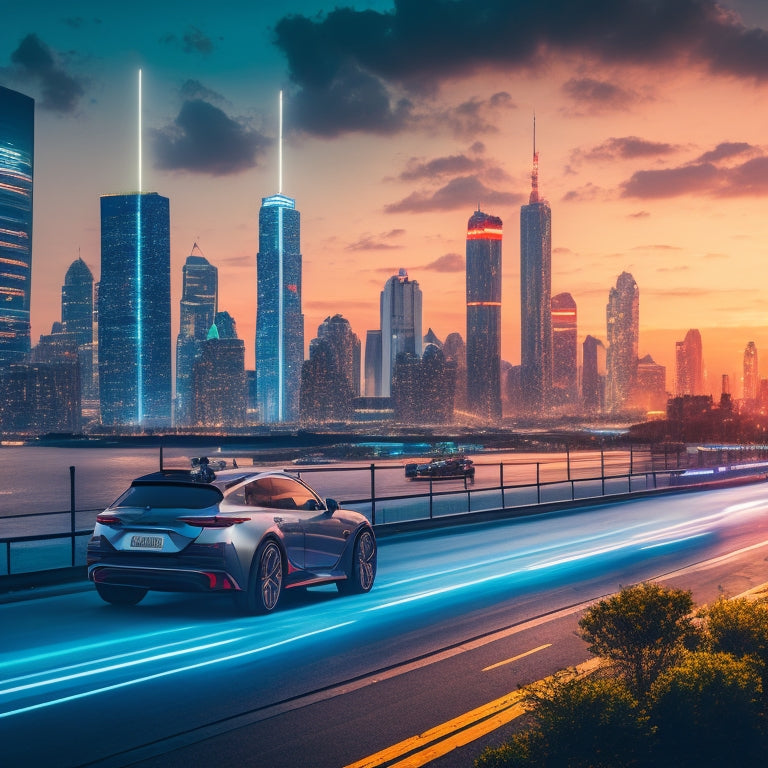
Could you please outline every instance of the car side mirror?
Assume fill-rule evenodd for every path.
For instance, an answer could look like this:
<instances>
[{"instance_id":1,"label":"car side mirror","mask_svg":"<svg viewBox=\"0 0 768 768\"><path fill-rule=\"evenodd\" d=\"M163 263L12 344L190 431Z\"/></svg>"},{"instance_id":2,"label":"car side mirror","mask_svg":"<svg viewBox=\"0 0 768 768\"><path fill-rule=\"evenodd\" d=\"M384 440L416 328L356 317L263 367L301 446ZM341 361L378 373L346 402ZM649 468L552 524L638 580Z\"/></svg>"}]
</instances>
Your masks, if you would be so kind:
<instances>
[{"instance_id":1,"label":"car side mirror","mask_svg":"<svg viewBox=\"0 0 768 768\"><path fill-rule=\"evenodd\" d=\"M340 508L339 504L336 500L331 498L327 498L325 502L327 514L331 515Z\"/></svg>"}]
</instances>

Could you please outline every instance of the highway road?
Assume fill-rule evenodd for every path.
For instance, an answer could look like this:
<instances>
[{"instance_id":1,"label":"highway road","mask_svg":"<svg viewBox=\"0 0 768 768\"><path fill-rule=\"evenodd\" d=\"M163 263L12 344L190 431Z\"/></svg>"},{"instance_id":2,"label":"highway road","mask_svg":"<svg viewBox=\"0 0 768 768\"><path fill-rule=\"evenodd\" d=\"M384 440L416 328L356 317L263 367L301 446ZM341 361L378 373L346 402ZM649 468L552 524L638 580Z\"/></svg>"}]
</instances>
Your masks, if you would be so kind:
<instances>
[{"instance_id":1,"label":"highway road","mask_svg":"<svg viewBox=\"0 0 768 768\"><path fill-rule=\"evenodd\" d=\"M380 538L378 582L370 595L339 597L331 587L291 596L275 614L265 617L239 617L229 597L153 594L130 610L105 605L86 584L64 594L42 592L38 598L0 604L0 764L9 768L136 765L150 767L242 765L266 767L469 766L485 744L499 742L510 727L503 716L518 687L589 658L575 631L580 612L589 602L630 583L653 578L691 589L698 603L740 593L768 580L768 485L762 484L629 501L575 511Z\"/></svg>"}]
</instances>

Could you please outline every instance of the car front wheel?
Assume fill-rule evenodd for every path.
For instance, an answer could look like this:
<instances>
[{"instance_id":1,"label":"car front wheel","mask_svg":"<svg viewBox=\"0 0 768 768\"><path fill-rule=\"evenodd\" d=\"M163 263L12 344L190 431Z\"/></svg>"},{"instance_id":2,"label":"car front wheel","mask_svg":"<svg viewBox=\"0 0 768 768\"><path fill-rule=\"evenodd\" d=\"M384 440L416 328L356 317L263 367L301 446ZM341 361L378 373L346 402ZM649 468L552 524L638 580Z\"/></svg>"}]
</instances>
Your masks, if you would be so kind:
<instances>
[{"instance_id":1,"label":"car front wheel","mask_svg":"<svg viewBox=\"0 0 768 768\"><path fill-rule=\"evenodd\" d=\"M241 609L250 614L263 614L271 612L277 607L282 593L283 579L283 561L281 549L275 541L269 540L261 545L254 562L251 573L247 590L237 594Z\"/></svg>"},{"instance_id":2,"label":"car front wheel","mask_svg":"<svg viewBox=\"0 0 768 768\"><path fill-rule=\"evenodd\" d=\"M98 594L105 602L116 605L136 605L146 596L147 590L142 588L98 583L95 585Z\"/></svg>"},{"instance_id":3,"label":"car front wheel","mask_svg":"<svg viewBox=\"0 0 768 768\"><path fill-rule=\"evenodd\" d=\"M361 532L355 542L350 573L345 581L336 582L339 592L346 594L366 593L370 591L374 584L377 568L377 550L375 538L372 531L366 529Z\"/></svg>"}]
</instances>

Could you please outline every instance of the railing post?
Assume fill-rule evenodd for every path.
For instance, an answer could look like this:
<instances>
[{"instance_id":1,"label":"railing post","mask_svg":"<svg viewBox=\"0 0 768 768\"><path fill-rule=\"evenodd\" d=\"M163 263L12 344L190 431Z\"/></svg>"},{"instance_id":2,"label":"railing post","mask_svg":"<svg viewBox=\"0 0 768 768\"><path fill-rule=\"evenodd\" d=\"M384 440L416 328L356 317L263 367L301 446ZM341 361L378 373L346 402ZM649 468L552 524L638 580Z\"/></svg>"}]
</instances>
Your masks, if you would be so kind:
<instances>
[{"instance_id":1,"label":"railing post","mask_svg":"<svg viewBox=\"0 0 768 768\"><path fill-rule=\"evenodd\" d=\"M601 445L601 495L604 496L605 494L605 468L604 453L604 449Z\"/></svg>"},{"instance_id":2,"label":"railing post","mask_svg":"<svg viewBox=\"0 0 768 768\"><path fill-rule=\"evenodd\" d=\"M536 462L536 475L537 497L537 504L541 503L540 475L540 462Z\"/></svg>"},{"instance_id":3,"label":"railing post","mask_svg":"<svg viewBox=\"0 0 768 768\"><path fill-rule=\"evenodd\" d=\"M375 464L371 462L370 469L370 484L371 506L371 524L375 526L376 520L376 509L375 505L376 501L375 490Z\"/></svg>"},{"instance_id":4,"label":"railing post","mask_svg":"<svg viewBox=\"0 0 768 768\"><path fill-rule=\"evenodd\" d=\"M429 519L433 519L433 479L430 474L429 481Z\"/></svg>"},{"instance_id":5,"label":"railing post","mask_svg":"<svg viewBox=\"0 0 768 768\"><path fill-rule=\"evenodd\" d=\"M501 491L502 509L506 509L505 502L504 481L503 462L500 462L499 466L500 474L500 485Z\"/></svg>"},{"instance_id":6,"label":"railing post","mask_svg":"<svg viewBox=\"0 0 768 768\"><path fill-rule=\"evenodd\" d=\"M569 446L566 446L566 451L567 473L567 480L571 482L571 471L570 454L570 450Z\"/></svg>"},{"instance_id":7,"label":"railing post","mask_svg":"<svg viewBox=\"0 0 768 768\"><path fill-rule=\"evenodd\" d=\"M630 460L629 471L630 477L633 473L633 447L631 443L630 446Z\"/></svg>"},{"instance_id":8,"label":"railing post","mask_svg":"<svg viewBox=\"0 0 768 768\"><path fill-rule=\"evenodd\" d=\"M69 466L70 482L70 516L71 550L71 565L75 567L75 532L76 528L75 513L75 466Z\"/></svg>"},{"instance_id":9,"label":"railing post","mask_svg":"<svg viewBox=\"0 0 768 768\"><path fill-rule=\"evenodd\" d=\"M572 501L576 500L575 499L575 482L574 480L570 480L571 485L572 497Z\"/></svg>"}]
</instances>

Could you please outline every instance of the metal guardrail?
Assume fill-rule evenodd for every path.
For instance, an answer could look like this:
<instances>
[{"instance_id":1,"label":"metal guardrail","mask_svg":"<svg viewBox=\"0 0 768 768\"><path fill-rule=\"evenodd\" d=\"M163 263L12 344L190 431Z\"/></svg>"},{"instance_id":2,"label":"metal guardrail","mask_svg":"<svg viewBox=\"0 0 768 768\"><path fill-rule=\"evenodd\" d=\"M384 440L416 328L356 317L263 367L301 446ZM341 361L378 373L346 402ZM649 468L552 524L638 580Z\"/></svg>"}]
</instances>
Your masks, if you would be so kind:
<instances>
[{"instance_id":1,"label":"metal guardrail","mask_svg":"<svg viewBox=\"0 0 768 768\"><path fill-rule=\"evenodd\" d=\"M298 475L317 472L370 472L370 493L367 497L339 499L343 506L363 512L374 525L383 526L407 521L445 519L452 516L536 506L553 502L565 503L616 496L679 485L687 467L680 460L680 452L673 456L672 468L668 466L668 456L664 455L664 469L656 470L654 454L645 452L636 459L632 451L623 451L629 460L623 464L626 471L606 475L606 454L600 450L600 474L577 478L578 460L565 451L565 478L542 481L542 463L476 462L475 468L499 466L498 483L478 486L464 478L463 487L436 491L435 486L447 481L429 478L427 492L376 496L376 474L382 472L403 471L403 467L396 465L376 465L345 467L325 466L321 467L295 466L285 470ZM70 511L11 515L1 519L39 519L56 515L69 518L69 531L0 537L0 583L2 577L84 565L86 545L93 526L77 529L77 517L94 517L100 510L75 510L75 467L70 467ZM505 481L505 466L519 468L534 465L536 482L510 483ZM737 472L740 465L727 463L727 470ZM596 452L592 450L592 461L596 462Z\"/></svg>"}]
</instances>

